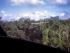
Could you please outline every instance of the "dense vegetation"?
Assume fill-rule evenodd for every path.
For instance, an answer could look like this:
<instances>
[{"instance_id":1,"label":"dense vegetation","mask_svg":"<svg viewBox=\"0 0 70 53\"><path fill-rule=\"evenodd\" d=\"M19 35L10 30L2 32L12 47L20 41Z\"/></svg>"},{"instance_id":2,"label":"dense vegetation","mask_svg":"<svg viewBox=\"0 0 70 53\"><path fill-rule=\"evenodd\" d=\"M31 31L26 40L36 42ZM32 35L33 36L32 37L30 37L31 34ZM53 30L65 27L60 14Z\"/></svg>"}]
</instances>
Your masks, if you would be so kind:
<instances>
[{"instance_id":1,"label":"dense vegetation","mask_svg":"<svg viewBox=\"0 0 70 53\"><path fill-rule=\"evenodd\" d=\"M69 51L70 49L70 38L69 40L70 36L70 19L66 20L60 20L58 16L56 17L52 17L49 19L45 19L37 21L32 20L28 19L24 18L26 19L21 18L20 20L16 21L5 22L1 21L0 22L1 25L8 35L8 37L15 38L21 39L19 38L24 39L30 41L36 42L41 44L48 45L54 47L58 47L62 49L67 50Z\"/></svg>"}]
</instances>

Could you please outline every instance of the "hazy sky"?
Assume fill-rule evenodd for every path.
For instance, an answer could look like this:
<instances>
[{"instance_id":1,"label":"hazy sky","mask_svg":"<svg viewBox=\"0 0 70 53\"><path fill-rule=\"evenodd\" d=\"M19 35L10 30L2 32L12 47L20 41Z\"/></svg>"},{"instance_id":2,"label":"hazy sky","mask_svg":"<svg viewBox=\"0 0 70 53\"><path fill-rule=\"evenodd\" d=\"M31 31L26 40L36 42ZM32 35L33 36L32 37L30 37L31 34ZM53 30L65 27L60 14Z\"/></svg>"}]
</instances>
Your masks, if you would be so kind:
<instances>
[{"instance_id":1,"label":"hazy sky","mask_svg":"<svg viewBox=\"0 0 70 53\"><path fill-rule=\"evenodd\" d=\"M70 17L70 0L0 0L0 16L2 16L4 20L9 20L18 19L23 16L26 17L28 16L32 19L39 20L37 19L42 19L44 17L53 16L57 16L58 15L63 18L60 19L67 19L65 18Z\"/></svg>"}]
</instances>

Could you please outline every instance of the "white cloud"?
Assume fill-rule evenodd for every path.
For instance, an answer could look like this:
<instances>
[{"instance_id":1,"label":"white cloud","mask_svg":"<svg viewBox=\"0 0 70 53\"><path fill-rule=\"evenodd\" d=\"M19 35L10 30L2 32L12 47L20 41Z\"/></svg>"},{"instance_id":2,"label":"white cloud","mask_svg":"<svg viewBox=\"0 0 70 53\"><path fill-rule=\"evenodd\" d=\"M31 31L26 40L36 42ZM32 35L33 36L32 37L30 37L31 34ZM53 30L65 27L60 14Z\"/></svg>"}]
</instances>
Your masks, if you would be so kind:
<instances>
[{"instance_id":1,"label":"white cloud","mask_svg":"<svg viewBox=\"0 0 70 53\"><path fill-rule=\"evenodd\" d=\"M7 11L1 10L0 13L1 16L7 16L9 15L5 12Z\"/></svg>"},{"instance_id":2,"label":"white cloud","mask_svg":"<svg viewBox=\"0 0 70 53\"><path fill-rule=\"evenodd\" d=\"M12 16L12 14L5 12L7 11L1 10L0 13L1 16L4 17L8 16Z\"/></svg>"},{"instance_id":3,"label":"white cloud","mask_svg":"<svg viewBox=\"0 0 70 53\"><path fill-rule=\"evenodd\" d=\"M60 16L65 16L66 14L65 13L61 13Z\"/></svg>"},{"instance_id":4,"label":"white cloud","mask_svg":"<svg viewBox=\"0 0 70 53\"><path fill-rule=\"evenodd\" d=\"M2 11L0 12L4 14L6 12L4 10L0 10Z\"/></svg>"},{"instance_id":5,"label":"white cloud","mask_svg":"<svg viewBox=\"0 0 70 53\"><path fill-rule=\"evenodd\" d=\"M3 18L5 20L9 20L7 21L12 20L18 20L23 17L24 18L30 18L32 20L37 20L46 18L50 18L50 16L56 16L54 14L50 13L49 12L45 10L41 11L28 12L23 12L25 13L22 12L18 14L12 14L7 12L3 10L2 11L1 9L0 14ZM61 15L63 15L62 13Z\"/></svg>"},{"instance_id":6,"label":"white cloud","mask_svg":"<svg viewBox=\"0 0 70 53\"><path fill-rule=\"evenodd\" d=\"M29 3L36 4L44 4L44 1L42 0L31 0L31 2Z\"/></svg>"},{"instance_id":7,"label":"white cloud","mask_svg":"<svg viewBox=\"0 0 70 53\"><path fill-rule=\"evenodd\" d=\"M12 14L7 12L3 10L0 11L0 15L2 18L2 20L8 20L8 21L14 16Z\"/></svg>"},{"instance_id":8,"label":"white cloud","mask_svg":"<svg viewBox=\"0 0 70 53\"><path fill-rule=\"evenodd\" d=\"M3 20L9 20L7 21L12 20L17 20L21 18L21 17L28 18L33 19L31 20L36 20L43 19L45 15L47 17L48 16L48 12L46 11L41 11L29 12L22 13L16 14L12 14L5 12L7 11L2 10L1 13L1 14L3 18Z\"/></svg>"},{"instance_id":9,"label":"white cloud","mask_svg":"<svg viewBox=\"0 0 70 53\"><path fill-rule=\"evenodd\" d=\"M54 0L53 3L56 4L67 4L68 2L68 0Z\"/></svg>"},{"instance_id":10,"label":"white cloud","mask_svg":"<svg viewBox=\"0 0 70 53\"><path fill-rule=\"evenodd\" d=\"M14 5L19 5L23 3L25 1L21 0L10 0L11 4Z\"/></svg>"},{"instance_id":11,"label":"white cloud","mask_svg":"<svg viewBox=\"0 0 70 53\"><path fill-rule=\"evenodd\" d=\"M61 13L60 14L60 19L66 19L70 18L70 14L67 12L63 12Z\"/></svg>"},{"instance_id":12,"label":"white cloud","mask_svg":"<svg viewBox=\"0 0 70 53\"><path fill-rule=\"evenodd\" d=\"M11 5L16 5L27 4L37 5L38 4L42 4L46 3L42 0L11 0L9 1L13 4Z\"/></svg>"},{"instance_id":13,"label":"white cloud","mask_svg":"<svg viewBox=\"0 0 70 53\"><path fill-rule=\"evenodd\" d=\"M22 13L21 16L25 17L29 17L31 19L37 20L42 19L46 17L46 19L49 15L47 11L36 11L34 12L30 12Z\"/></svg>"}]
</instances>

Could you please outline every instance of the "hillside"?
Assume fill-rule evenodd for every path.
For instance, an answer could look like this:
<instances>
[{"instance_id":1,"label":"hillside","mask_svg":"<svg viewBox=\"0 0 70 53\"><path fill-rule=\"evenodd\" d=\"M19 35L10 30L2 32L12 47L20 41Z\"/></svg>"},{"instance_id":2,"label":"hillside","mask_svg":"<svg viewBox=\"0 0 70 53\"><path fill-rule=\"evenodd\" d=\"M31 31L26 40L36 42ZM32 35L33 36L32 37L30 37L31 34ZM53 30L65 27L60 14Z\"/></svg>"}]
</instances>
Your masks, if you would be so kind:
<instances>
[{"instance_id":1,"label":"hillside","mask_svg":"<svg viewBox=\"0 0 70 53\"><path fill-rule=\"evenodd\" d=\"M6 32L8 36L9 37L13 38L16 39L14 38L19 39L23 39L34 42L42 44L51 46L57 48L58 47L62 49L63 50L65 50L70 51L70 38L69 40L70 36L70 19L66 20L61 20L56 17L51 17L53 18L47 19L36 21L28 19L23 20L21 19L17 21L13 21L7 22L0 21L1 25Z\"/></svg>"}]
</instances>

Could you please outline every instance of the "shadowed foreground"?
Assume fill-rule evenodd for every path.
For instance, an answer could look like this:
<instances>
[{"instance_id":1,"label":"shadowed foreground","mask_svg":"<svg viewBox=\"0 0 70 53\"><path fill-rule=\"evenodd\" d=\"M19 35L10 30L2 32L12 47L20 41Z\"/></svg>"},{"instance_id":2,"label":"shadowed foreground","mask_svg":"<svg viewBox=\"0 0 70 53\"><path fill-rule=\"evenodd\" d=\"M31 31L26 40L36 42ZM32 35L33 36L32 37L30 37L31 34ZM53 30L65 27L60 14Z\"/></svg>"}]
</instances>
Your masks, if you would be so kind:
<instances>
[{"instance_id":1,"label":"shadowed foreground","mask_svg":"<svg viewBox=\"0 0 70 53\"><path fill-rule=\"evenodd\" d=\"M10 52L15 52L15 51L18 52L19 51L19 52L32 52L33 53L33 52L36 52L37 53L37 52L54 52L54 53L59 53L60 52L62 53L63 52L63 53L68 53L57 48L53 48L48 46L45 46L40 44L36 44L37 43L30 42L25 40L21 40L21 39L13 39L13 38L8 38L5 32L3 31L3 29L0 27L0 30L1 31L0 34L2 34L0 35L0 49L1 49L0 51L3 50L2 53L4 50L6 50L5 52L7 51L8 52L10 51ZM2 37L2 36L5 36L5 37ZM19 51L21 49L21 51ZM7 49L7 50L6 49Z\"/></svg>"}]
</instances>

